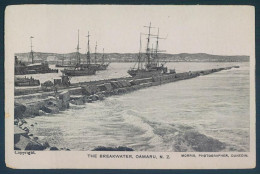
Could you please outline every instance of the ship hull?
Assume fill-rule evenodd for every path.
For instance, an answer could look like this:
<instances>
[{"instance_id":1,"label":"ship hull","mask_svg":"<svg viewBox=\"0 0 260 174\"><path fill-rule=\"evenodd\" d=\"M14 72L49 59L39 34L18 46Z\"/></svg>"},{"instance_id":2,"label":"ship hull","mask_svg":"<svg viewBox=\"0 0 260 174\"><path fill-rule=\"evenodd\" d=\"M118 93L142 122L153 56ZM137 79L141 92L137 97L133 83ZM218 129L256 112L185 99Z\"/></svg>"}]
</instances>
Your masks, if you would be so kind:
<instances>
[{"instance_id":1,"label":"ship hull","mask_svg":"<svg viewBox=\"0 0 260 174\"><path fill-rule=\"evenodd\" d=\"M39 74L54 73L58 73L58 70L56 69L51 69L49 70L29 70L15 71L15 75L19 75L34 74Z\"/></svg>"},{"instance_id":2,"label":"ship hull","mask_svg":"<svg viewBox=\"0 0 260 174\"><path fill-rule=\"evenodd\" d=\"M40 81L32 78L16 78L15 81L15 86L21 87L26 86L38 86L40 85Z\"/></svg>"},{"instance_id":3,"label":"ship hull","mask_svg":"<svg viewBox=\"0 0 260 174\"><path fill-rule=\"evenodd\" d=\"M100 64L99 68L97 69L102 70L106 70L109 65L110 64Z\"/></svg>"},{"instance_id":4,"label":"ship hull","mask_svg":"<svg viewBox=\"0 0 260 174\"><path fill-rule=\"evenodd\" d=\"M106 70L109 64L81 64L82 67L91 69L95 69L96 71L105 70Z\"/></svg>"},{"instance_id":5,"label":"ship hull","mask_svg":"<svg viewBox=\"0 0 260 174\"><path fill-rule=\"evenodd\" d=\"M54 73L58 73L58 69L53 69L49 68L49 66L50 65L42 63L44 64L33 64L25 66L26 65L22 66L15 66L15 75L19 75L32 74L37 74Z\"/></svg>"},{"instance_id":6,"label":"ship hull","mask_svg":"<svg viewBox=\"0 0 260 174\"><path fill-rule=\"evenodd\" d=\"M77 70L72 70L66 69L61 71L63 72L63 73L68 76L82 76L95 75L96 71L97 70L91 69Z\"/></svg>"},{"instance_id":7,"label":"ship hull","mask_svg":"<svg viewBox=\"0 0 260 174\"><path fill-rule=\"evenodd\" d=\"M146 70L142 69L140 70L129 70L128 73L130 75L133 77L139 78L143 78L155 76L158 76L162 74L162 71L160 70Z\"/></svg>"},{"instance_id":8,"label":"ship hull","mask_svg":"<svg viewBox=\"0 0 260 174\"><path fill-rule=\"evenodd\" d=\"M69 67L75 67L75 65L62 65L56 64L55 67L66 67L64 68Z\"/></svg>"}]
</instances>

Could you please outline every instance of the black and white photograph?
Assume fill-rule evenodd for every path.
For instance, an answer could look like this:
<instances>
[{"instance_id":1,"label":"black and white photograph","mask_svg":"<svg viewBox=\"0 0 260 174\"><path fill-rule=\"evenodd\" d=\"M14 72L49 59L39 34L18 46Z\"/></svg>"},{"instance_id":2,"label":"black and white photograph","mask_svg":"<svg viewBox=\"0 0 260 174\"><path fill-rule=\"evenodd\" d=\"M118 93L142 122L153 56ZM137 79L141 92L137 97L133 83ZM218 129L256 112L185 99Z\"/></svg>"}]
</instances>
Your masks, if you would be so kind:
<instances>
[{"instance_id":1,"label":"black and white photograph","mask_svg":"<svg viewBox=\"0 0 260 174\"><path fill-rule=\"evenodd\" d=\"M35 157L39 154L57 154L79 152L90 158L101 158L109 160L116 158L126 158L146 160L174 160L174 154L178 153L181 160L197 158L198 162L205 155L203 160L245 160L252 159L249 167L254 165L255 141L255 119L254 78L255 63L254 32L254 8L247 6L186 6L100 5L19 5L7 7L6 13L5 39L6 55L5 59L6 85L6 123L8 138L9 152L16 157L22 158L21 154L29 152L33 154L25 158ZM195 163L193 169L202 166ZM214 158L217 153L222 158ZM212 158L205 157L212 154Z\"/></svg>"}]
</instances>

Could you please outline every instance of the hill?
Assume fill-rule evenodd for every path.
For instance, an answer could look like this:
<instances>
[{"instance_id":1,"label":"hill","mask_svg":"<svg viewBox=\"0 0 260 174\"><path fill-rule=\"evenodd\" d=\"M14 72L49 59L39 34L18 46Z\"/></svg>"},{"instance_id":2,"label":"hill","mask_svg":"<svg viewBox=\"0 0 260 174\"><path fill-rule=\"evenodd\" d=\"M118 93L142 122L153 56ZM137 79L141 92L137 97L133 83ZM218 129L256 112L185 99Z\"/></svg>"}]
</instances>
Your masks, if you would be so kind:
<instances>
[{"instance_id":1,"label":"hill","mask_svg":"<svg viewBox=\"0 0 260 174\"><path fill-rule=\"evenodd\" d=\"M161 53L159 54L160 60L170 62L248 62L249 60L249 56L243 55L237 55L233 56L227 55L214 55L203 53L193 53L195 54L190 53L170 54L165 54ZM54 63L61 62L64 58L64 62L72 62L76 61L76 52L64 54L52 53L50 53L34 52L34 61L37 62L42 62L46 61L50 63ZM138 53L105 53L105 60L113 62L136 62ZM27 62L32 60L29 57L30 53L16 53L15 56L17 56L20 61ZM86 55L84 54L80 54L81 59L82 63L86 61ZM96 54L98 61L100 61L102 57L102 53L98 53ZM93 61L94 55L92 52L91 56Z\"/></svg>"}]
</instances>

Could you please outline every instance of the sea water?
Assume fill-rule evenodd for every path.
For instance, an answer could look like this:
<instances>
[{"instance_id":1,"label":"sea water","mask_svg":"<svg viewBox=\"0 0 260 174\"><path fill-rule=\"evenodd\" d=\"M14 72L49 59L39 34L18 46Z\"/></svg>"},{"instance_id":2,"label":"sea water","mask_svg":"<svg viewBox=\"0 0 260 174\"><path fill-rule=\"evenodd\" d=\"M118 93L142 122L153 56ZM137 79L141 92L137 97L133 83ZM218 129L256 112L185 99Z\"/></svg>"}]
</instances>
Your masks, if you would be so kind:
<instances>
[{"instance_id":1,"label":"sea water","mask_svg":"<svg viewBox=\"0 0 260 174\"><path fill-rule=\"evenodd\" d=\"M181 62L179 63L167 63L168 68L175 68L177 72L183 72L239 65L241 68L222 71L208 75L186 80L151 87L132 92L127 94L109 97L102 101L98 101L79 106L71 105L69 109L58 114L50 114L26 119L29 125L33 124L35 125L29 128L31 133L38 137L41 141L48 141L51 146L61 147L65 147L71 150L92 150L99 146L111 147L124 146L129 147L137 151L249 151L249 141L250 135L249 128L250 124L249 101L249 63L211 63ZM78 77L72 78L73 82L95 80L127 76L127 70L134 64L128 63L112 63L106 71L99 71L96 76Z\"/></svg>"}]
</instances>

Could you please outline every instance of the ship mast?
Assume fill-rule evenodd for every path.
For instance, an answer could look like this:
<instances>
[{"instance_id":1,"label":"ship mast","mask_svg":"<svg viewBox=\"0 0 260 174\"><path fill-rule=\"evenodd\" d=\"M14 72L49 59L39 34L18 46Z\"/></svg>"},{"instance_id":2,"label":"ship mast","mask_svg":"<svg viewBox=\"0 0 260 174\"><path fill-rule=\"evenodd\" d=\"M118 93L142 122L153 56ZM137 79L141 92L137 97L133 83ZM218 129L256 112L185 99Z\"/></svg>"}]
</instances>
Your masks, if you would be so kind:
<instances>
[{"instance_id":1,"label":"ship mast","mask_svg":"<svg viewBox=\"0 0 260 174\"><path fill-rule=\"evenodd\" d=\"M153 45L152 43L151 55L151 59L153 57L154 49L153 50Z\"/></svg>"},{"instance_id":2,"label":"ship mast","mask_svg":"<svg viewBox=\"0 0 260 174\"><path fill-rule=\"evenodd\" d=\"M81 63L79 49L80 49L79 46L79 29L78 31L78 41L76 51L77 49L76 54L77 64L80 64Z\"/></svg>"},{"instance_id":3,"label":"ship mast","mask_svg":"<svg viewBox=\"0 0 260 174\"><path fill-rule=\"evenodd\" d=\"M151 27L151 21L149 25L150 26L143 26L148 28L148 32L147 36L148 34L147 41L146 53L147 57L147 64L149 65L151 62L151 57L150 46L149 48L150 44L150 36L154 36L151 34L151 28L155 28L156 27Z\"/></svg>"},{"instance_id":4,"label":"ship mast","mask_svg":"<svg viewBox=\"0 0 260 174\"><path fill-rule=\"evenodd\" d=\"M102 64L104 64L104 49L103 47L103 51L102 60Z\"/></svg>"},{"instance_id":5,"label":"ship mast","mask_svg":"<svg viewBox=\"0 0 260 174\"><path fill-rule=\"evenodd\" d=\"M95 54L94 59L95 65L97 62L97 55L96 57L97 51L97 43L96 41L95 50Z\"/></svg>"},{"instance_id":6,"label":"ship mast","mask_svg":"<svg viewBox=\"0 0 260 174\"><path fill-rule=\"evenodd\" d=\"M138 69L141 69L142 67L141 56L141 52L142 46L141 37L142 33L140 33L140 44L139 48L138 61Z\"/></svg>"},{"instance_id":7,"label":"ship mast","mask_svg":"<svg viewBox=\"0 0 260 174\"><path fill-rule=\"evenodd\" d=\"M159 39L167 39L165 38L160 38L159 35L159 27L158 30L157 34L155 38L156 38L156 47L154 53L155 51L155 57L157 64L158 67L159 65L159 59L158 52L167 52L164 50L159 50Z\"/></svg>"},{"instance_id":8,"label":"ship mast","mask_svg":"<svg viewBox=\"0 0 260 174\"><path fill-rule=\"evenodd\" d=\"M87 64L90 64L90 49L89 42L89 38L90 36L88 31L88 35L86 37L88 38L88 42L87 53Z\"/></svg>"},{"instance_id":9,"label":"ship mast","mask_svg":"<svg viewBox=\"0 0 260 174\"><path fill-rule=\"evenodd\" d=\"M159 27L158 30L157 36L156 39L157 37L156 43L155 56L157 62L157 66L159 66L159 59L158 55L159 41Z\"/></svg>"},{"instance_id":10,"label":"ship mast","mask_svg":"<svg viewBox=\"0 0 260 174\"><path fill-rule=\"evenodd\" d=\"M35 37L31 36L30 39L31 44L30 48L31 46L31 50L30 54L32 58L32 65L34 62L34 58L33 51L32 47L33 49L32 43L32 39Z\"/></svg>"},{"instance_id":11,"label":"ship mast","mask_svg":"<svg viewBox=\"0 0 260 174\"><path fill-rule=\"evenodd\" d=\"M148 64L150 64L150 50L149 46L150 40L150 33L151 25L151 21L150 24L148 27L149 28L148 31L147 44L146 52Z\"/></svg>"}]
</instances>

